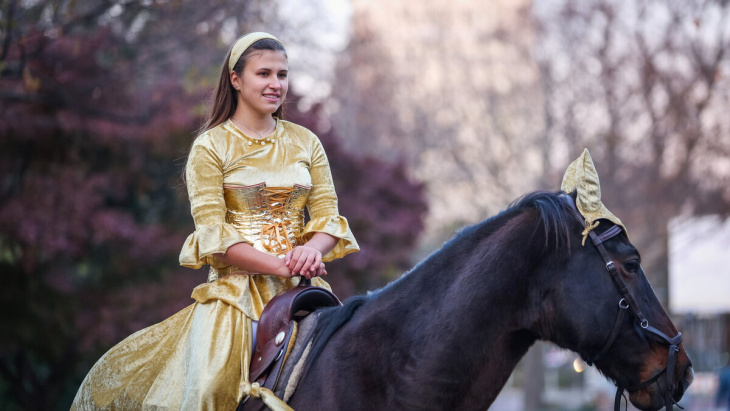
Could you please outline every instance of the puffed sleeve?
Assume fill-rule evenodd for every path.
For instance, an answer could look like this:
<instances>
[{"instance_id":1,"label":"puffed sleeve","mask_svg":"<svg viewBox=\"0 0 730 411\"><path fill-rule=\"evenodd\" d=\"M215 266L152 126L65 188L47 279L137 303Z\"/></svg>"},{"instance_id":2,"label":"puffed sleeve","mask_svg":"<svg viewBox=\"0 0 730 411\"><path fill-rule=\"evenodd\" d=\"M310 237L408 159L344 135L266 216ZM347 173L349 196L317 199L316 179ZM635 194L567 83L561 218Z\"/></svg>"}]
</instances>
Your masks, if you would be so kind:
<instances>
[{"instance_id":1,"label":"puffed sleeve","mask_svg":"<svg viewBox=\"0 0 730 411\"><path fill-rule=\"evenodd\" d=\"M307 207L310 216L310 220L306 225L302 234L302 238L306 242L317 232L322 232L331 235L339 240L333 249L323 257L323 261L329 261L359 250L359 247L345 217L339 215L337 198L327 157L323 148L316 136L312 136L312 158L310 172L312 180L312 189L308 198Z\"/></svg>"},{"instance_id":2,"label":"puffed sleeve","mask_svg":"<svg viewBox=\"0 0 730 411\"><path fill-rule=\"evenodd\" d=\"M181 265L186 267L197 268L207 265L217 268L221 268L227 266L223 262L216 258L213 254L226 252L229 247L237 243L246 242L242 235L230 224L226 223L225 218L227 211L223 194L223 160L219 151L210 139L204 135L198 138L191 149L186 168L186 178L192 216L195 224L195 231L189 235L182 248L179 259Z\"/></svg>"}]
</instances>

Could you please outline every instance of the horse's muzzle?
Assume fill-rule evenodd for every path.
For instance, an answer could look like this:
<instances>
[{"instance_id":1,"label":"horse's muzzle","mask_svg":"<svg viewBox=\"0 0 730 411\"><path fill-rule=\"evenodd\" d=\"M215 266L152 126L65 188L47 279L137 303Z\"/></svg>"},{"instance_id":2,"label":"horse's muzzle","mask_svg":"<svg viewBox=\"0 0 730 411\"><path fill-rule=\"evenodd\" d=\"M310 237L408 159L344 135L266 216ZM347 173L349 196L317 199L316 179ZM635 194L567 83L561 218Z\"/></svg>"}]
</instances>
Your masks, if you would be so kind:
<instances>
[{"instance_id":1,"label":"horse's muzzle","mask_svg":"<svg viewBox=\"0 0 730 411\"><path fill-rule=\"evenodd\" d=\"M654 411L666 408L668 402L671 408L672 402L677 403L681 400L686 391L694 379L694 372L691 363L689 360L677 370L678 376L675 380L668 384L666 372L652 384L643 389L629 392L629 398L635 407L643 411ZM672 392L667 395L667 389L671 387Z\"/></svg>"}]
</instances>

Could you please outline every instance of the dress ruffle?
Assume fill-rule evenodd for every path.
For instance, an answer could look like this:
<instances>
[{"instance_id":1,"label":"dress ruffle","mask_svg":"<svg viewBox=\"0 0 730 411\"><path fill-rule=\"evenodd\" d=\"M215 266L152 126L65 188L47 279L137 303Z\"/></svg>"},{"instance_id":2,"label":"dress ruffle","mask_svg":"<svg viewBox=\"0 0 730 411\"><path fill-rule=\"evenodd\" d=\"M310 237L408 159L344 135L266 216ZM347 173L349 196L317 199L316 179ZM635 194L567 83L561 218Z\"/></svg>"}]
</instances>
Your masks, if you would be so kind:
<instances>
[{"instance_id":1,"label":"dress ruffle","mask_svg":"<svg viewBox=\"0 0 730 411\"><path fill-rule=\"evenodd\" d=\"M318 232L322 232L338 238L338 242L332 250L323 257L323 261L329 261L343 257L348 254L359 250L359 247L350 229L346 218L337 214L332 216L325 216L311 219L306 225L301 236L303 244L309 241L314 234Z\"/></svg>"},{"instance_id":2,"label":"dress ruffle","mask_svg":"<svg viewBox=\"0 0 730 411\"><path fill-rule=\"evenodd\" d=\"M189 235L184 244L180 254L179 261L182 266L196 269L200 268L204 265L209 265L212 267L221 268L228 266L214 257L214 254L222 254L226 253L227 249L233 245L241 242L250 243L237 230L233 225L224 223L225 224L219 224L199 226L193 233Z\"/></svg>"}]
</instances>

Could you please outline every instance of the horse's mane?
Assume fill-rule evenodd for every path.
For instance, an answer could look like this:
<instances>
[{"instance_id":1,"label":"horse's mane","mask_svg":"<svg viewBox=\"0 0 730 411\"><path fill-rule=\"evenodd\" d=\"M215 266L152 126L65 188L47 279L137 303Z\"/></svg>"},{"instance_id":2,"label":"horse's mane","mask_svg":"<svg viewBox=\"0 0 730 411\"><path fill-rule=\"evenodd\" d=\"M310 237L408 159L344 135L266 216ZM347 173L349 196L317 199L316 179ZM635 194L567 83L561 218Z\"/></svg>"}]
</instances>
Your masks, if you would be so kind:
<instances>
[{"instance_id":1,"label":"horse's mane","mask_svg":"<svg viewBox=\"0 0 730 411\"><path fill-rule=\"evenodd\" d=\"M569 216L566 209L566 205L558 196L566 194L562 191L554 192L537 191L525 195L512 202L508 208L496 215L480 223L463 228L444 244L444 246L415 267L410 272L416 271L423 263L432 259L448 258L449 254L456 252L460 244L473 244L473 241L463 241L477 236L482 237L489 236L506 222L515 216L533 208L539 212L545 239L545 251L570 247L569 226ZM349 321L360 307L370 303L385 291L394 285L392 283L380 289L367 294L353 297L346 300L343 306L330 308L319 311L319 324L314 335L313 342L307 362L307 367L314 363L325 347L329 340L345 323ZM535 226L536 231L540 226Z\"/></svg>"},{"instance_id":2,"label":"horse's mane","mask_svg":"<svg viewBox=\"0 0 730 411\"><path fill-rule=\"evenodd\" d=\"M570 241L569 222L572 218L567 209L567 204L560 197L567 194L563 191L551 192L538 191L526 195L516 200L507 210L515 209L522 210L529 208L534 208L538 210L542 224L546 243L544 247L556 249L570 248Z\"/></svg>"},{"instance_id":3,"label":"horse's mane","mask_svg":"<svg viewBox=\"0 0 730 411\"><path fill-rule=\"evenodd\" d=\"M566 203L560 199L560 195L567 195L562 191L554 192L536 191L517 198L505 210L479 223L465 227L459 231L438 250L418 265L420 265L434 258L441 259L447 259L452 258L452 254L457 253L465 246L461 244L475 244L481 239L492 235L511 219L529 210L535 210L541 215L539 219L541 223L534 226L535 231L542 228L545 240L544 251L551 252L562 249L568 249L570 245L570 238L569 225L572 218L568 211Z\"/></svg>"}]
</instances>

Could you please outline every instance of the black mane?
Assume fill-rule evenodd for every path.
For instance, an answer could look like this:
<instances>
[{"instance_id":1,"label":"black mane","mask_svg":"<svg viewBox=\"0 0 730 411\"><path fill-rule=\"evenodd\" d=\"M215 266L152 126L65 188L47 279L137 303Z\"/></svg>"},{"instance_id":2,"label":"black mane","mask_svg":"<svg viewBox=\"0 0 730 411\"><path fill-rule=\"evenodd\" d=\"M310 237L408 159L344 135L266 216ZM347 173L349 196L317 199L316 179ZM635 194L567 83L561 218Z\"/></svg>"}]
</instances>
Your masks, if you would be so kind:
<instances>
[{"instance_id":1,"label":"black mane","mask_svg":"<svg viewBox=\"0 0 730 411\"><path fill-rule=\"evenodd\" d=\"M449 254L459 249L461 244L475 243L478 239L486 237L498 230L504 224L514 217L528 210L536 209L539 213L546 242L545 246L546 250L554 251L560 249L569 248L570 244L569 225L572 219L565 202L559 198L567 193L560 191L556 192L536 191L525 195L516 199L504 210L498 214L474 225L465 227L459 231L438 250L425 260L418 265L420 265L433 258L448 258ZM541 228L537 224L535 230Z\"/></svg>"},{"instance_id":2,"label":"black mane","mask_svg":"<svg viewBox=\"0 0 730 411\"><path fill-rule=\"evenodd\" d=\"M441 248L393 283L365 295L355 296L346 300L343 306L325 309L318 312L320 324L315 332L312 346L307 363L312 364L324 349L328 341L344 324L350 320L359 308L370 303L400 280L414 272L427 261L435 259L448 259L452 253L457 253L463 244L473 244L475 238L488 236L513 217L531 209L537 209L539 213L546 240L546 250L553 250L569 246L569 222L571 217L566 209L566 205L559 197L566 194L562 191L556 192L537 191L523 196L513 201L507 209L492 217L482 222L462 229ZM540 226L535 226L536 231Z\"/></svg>"}]
</instances>

